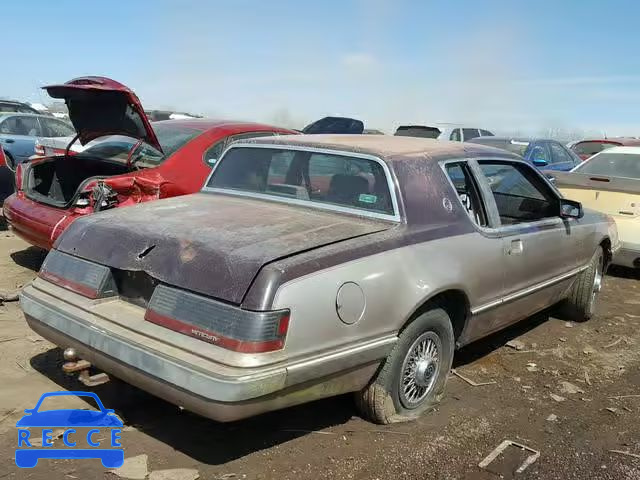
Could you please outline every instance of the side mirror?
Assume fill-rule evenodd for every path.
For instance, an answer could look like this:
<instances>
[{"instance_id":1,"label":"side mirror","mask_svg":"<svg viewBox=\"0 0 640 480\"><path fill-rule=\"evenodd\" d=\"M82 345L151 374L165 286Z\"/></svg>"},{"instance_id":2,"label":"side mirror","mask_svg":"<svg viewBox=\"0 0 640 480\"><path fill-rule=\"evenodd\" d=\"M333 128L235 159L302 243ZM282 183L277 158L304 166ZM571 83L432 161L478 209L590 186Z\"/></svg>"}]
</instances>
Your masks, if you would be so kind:
<instances>
[{"instance_id":1,"label":"side mirror","mask_svg":"<svg viewBox=\"0 0 640 480\"><path fill-rule=\"evenodd\" d=\"M570 200L566 199L560 199L560 218L574 218L578 219L583 217L584 214L582 206L580 202Z\"/></svg>"},{"instance_id":2,"label":"side mirror","mask_svg":"<svg viewBox=\"0 0 640 480\"><path fill-rule=\"evenodd\" d=\"M545 159L539 158L534 158L533 160L533 164L538 167L543 167L548 165L548 163Z\"/></svg>"}]
</instances>

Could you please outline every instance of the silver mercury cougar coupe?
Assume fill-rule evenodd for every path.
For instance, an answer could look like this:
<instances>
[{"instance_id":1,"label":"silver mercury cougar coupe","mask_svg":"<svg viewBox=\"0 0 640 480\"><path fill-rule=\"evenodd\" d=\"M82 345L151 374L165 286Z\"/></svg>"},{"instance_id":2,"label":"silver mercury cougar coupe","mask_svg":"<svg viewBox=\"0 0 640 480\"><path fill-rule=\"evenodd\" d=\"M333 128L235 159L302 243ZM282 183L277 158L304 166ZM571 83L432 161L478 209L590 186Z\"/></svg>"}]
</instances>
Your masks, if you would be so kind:
<instances>
[{"instance_id":1,"label":"silver mercury cougar coupe","mask_svg":"<svg viewBox=\"0 0 640 480\"><path fill-rule=\"evenodd\" d=\"M31 329L62 347L72 347L84 360L132 384L187 409L219 421L230 421L330 396L354 391L360 411L373 422L384 423L413 418L436 404L443 393L455 350L559 302L576 321L591 318L604 273L619 244L615 224L605 215L584 211L579 203L563 198L542 174L511 153L485 146L406 137L351 135L299 135L248 140L231 145L220 158L200 193L109 211L76 220L59 239L34 282L22 291L21 304Z\"/></svg>"}]
</instances>

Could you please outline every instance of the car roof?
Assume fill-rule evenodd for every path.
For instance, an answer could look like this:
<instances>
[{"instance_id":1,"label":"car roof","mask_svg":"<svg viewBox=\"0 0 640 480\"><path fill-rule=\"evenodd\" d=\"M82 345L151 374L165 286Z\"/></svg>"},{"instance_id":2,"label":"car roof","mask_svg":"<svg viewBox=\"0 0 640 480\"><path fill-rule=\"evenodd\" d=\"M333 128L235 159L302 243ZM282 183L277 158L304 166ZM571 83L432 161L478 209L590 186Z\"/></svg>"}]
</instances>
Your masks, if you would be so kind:
<instances>
[{"instance_id":1,"label":"car roof","mask_svg":"<svg viewBox=\"0 0 640 480\"><path fill-rule=\"evenodd\" d=\"M30 113L16 112L0 112L0 117L14 116L33 117L54 118L56 118L45 114ZM65 121L61 119L57 119L63 121Z\"/></svg>"},{"instance_id":2,"label":"car roof","mask_svg":"<svg viewBox=\"0 0 640 480\"><path fill-rule=\"evenodd\" d=\"M332 150L367 154L390 160L397 161L405 159L431 159L456 158L461 159L471 156L478 156L487 155L521 159L516 155L496 148L483 145L459 142L453 142L414 137L396 136L361 135L317 134L315 135L289 135L243 140L239 143L248 144L266 144L321 148Z\"/></svg>"},{"instance_id":3,"label":"car roof","mask_svg":"<svg viewBox=\"0 0 640 480\"><path fill-rule=\"evenodd\" d=\"M599 155L600 153L625 154L640 154L640 143L639 146L618 146L610 148L603 150L596 155Z\"/></svg>"},{"instance_id":4,"label":"car roof","mask_svg":"<svg viewBox=\"0 0 640 480\"><path fill-rule=\"evenodd\" d=\"M221 127L242 127L251 130L255 129L256 130L264 129L271 130L275 129L288 130L288 129L271 125L245 121L237 120L203 118L185 118L183 119L173 119L156 121L152 122L152 125L171 125L188 127L201 130L206 130Z\"/></svg>"},{"instance_id":5,"label":"car roof","mask_svg":"<svg viewBox=\"0 0 640 480\"><path fill-rule=\"evenodd\" d=\"M640 139L636 138L624 137L609 137L611 138L589 139L581 140L575 144L583 143L588 142L611 143L618 143L622 145L640 145Z\"/></svg>"}]
</instances>

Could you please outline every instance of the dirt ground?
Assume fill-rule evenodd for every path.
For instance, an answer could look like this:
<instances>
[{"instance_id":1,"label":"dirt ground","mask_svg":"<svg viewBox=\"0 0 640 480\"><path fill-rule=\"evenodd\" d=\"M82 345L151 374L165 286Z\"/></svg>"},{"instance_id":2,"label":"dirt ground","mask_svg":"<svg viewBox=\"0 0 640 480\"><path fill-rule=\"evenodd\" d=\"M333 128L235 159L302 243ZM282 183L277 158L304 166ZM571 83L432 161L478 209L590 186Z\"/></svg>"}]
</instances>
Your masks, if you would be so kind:
<instances>
[{"instance_id":1,"label":"dirt ground","mask_svg":"<svg viewBox=\"0 0 640 480\"><path fill-rule=\"evenodd\" d=\"M186 412L115 380L94 389L108 408L114 408L127 426L121 435L126 459L146 453L148 472L178 468L196 469L202 479L388 479L449 479L478 480L503 478L540 479L640 479L640 276L629 271L615 271L606 277L597 316L587 323L573 324L543 314L459 352L455 361L457 372L476 382L492 382L487 385L473 386L453 375L440 408L415 422L381 427L367 423L357 416L350 396L339 397L231 424L219 424ZM32 408L42 393L49 391L87 389L61 372L61 350L37 336L26 325L18 304L13 301L0 307L0 478L64 479L119 478L95 460L41 460L36 468L20 470L13 463L18 434L15 424L26 408ZM44 257L42 253L0 229L0 290L12 290L31 280ZM541 452L539 458L522 473L512 473L528 455L513 446L483 470L477 465L506 438ZM520 351L505 344L516 339L524 344Z\"/></svg>"}]
</instances>

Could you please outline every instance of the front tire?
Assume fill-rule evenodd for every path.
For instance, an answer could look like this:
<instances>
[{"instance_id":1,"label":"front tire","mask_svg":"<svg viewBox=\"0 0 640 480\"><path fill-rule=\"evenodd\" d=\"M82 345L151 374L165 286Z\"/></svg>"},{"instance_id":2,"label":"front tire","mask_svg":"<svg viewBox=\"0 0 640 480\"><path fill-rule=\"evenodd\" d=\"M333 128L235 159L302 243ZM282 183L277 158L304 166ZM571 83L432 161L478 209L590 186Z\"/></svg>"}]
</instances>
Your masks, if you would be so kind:
<instances>
[{"instance_id":1,"label":"front tire","mask_svg":"<svg viewBox=\"0 0 640 480\"><path fill-rule=\"evenodd\" d=\"M604 273L604 253L601 247L594 254L587 269L581 272L578 276L565 303L565 312L572 320L579 321L587 321L593 316L598 295L601 289Z\"/></svg>"},{"instance_id":2,"label":"front tire","mask_svg":"<svg viewBox=\"0 0 640 480\"><path fill-rule=\"evenodd\" d=\"M433 408L441 399L453 359L454 349L454 335L451 320L446 311L440 308L433 308L416 317L400 334L395 347L384 361L380 369L370 384L364 389L356 394L356 403L363 416L376 423L383 424L410 420Z\"/></svg>"}]
</instances>

